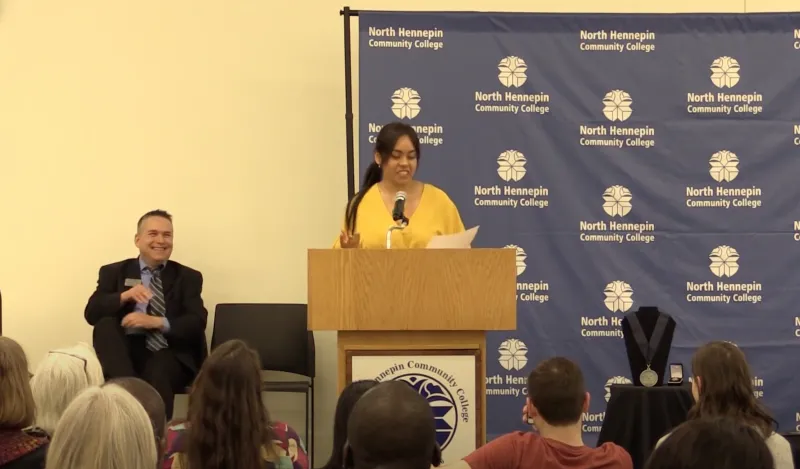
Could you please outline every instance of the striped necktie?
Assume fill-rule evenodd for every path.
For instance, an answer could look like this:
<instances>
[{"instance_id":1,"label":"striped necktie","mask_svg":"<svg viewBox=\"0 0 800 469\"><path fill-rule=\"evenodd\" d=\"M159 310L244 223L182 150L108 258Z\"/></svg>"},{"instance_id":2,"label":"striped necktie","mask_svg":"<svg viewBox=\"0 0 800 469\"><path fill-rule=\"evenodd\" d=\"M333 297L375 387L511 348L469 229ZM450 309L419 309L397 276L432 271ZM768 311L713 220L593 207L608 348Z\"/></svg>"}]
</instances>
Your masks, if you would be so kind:
<instances>
[{"instance_id":1,"label":"striped necktie","mask_svg":"<svg viewBox=\"0 0 800 469\"><path fill-rule=\"evenodd\" d=\"M152 297L149 302L147 310L148 315L159 317L165 317L166 311L161 274L161 267L154 269L148 269L152 276L149 287L152 293ZM158 330L148 330L146 340L146 348L153 352L168 348L168 344L162 332Z\"/></svg>"}]
</instances>

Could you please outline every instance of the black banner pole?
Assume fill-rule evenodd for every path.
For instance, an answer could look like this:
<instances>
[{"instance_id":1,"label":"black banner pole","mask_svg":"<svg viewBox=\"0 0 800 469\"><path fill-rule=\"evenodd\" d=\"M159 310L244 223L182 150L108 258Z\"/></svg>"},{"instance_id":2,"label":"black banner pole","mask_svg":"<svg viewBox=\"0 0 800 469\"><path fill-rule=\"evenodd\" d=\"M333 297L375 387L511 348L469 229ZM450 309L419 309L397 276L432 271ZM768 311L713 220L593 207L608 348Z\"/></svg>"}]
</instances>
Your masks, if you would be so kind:
<instances>
[{"instance_id":1,"label":"black banner pole","mask_svg":"<svg viewBox=\"0 0 800 469\"><path fill-rule=\"evenodd\" d=\"M352 83L352 71L351 67L352 63L351 36L351 17L354 13L349 7L345 7L339 12L343 16L344 26L344 49L345 83L345 97L346 101L345 105L346 137L346 157L347 179L348 200L354 196L356 191L355 186L355 165L354 142L354 125L353 106Z\"/></svg>"}]
</instances>

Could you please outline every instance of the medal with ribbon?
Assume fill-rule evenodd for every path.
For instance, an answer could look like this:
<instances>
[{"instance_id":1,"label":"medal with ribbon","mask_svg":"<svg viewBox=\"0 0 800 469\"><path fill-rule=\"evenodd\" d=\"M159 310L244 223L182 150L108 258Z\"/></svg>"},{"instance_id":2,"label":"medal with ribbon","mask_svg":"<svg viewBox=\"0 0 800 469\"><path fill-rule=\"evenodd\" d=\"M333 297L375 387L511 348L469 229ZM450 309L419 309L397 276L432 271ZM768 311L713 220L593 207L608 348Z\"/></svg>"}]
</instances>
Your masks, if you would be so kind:
<instances>
[{"instance_id":1,"label":"medal with ribbon","mask_svg":"<svg viewBox=\"0 0 800 469\"><path fill-rule=\"evenodd\" d=\"M645 360L647 368L640 375L640 381L644 387L654 387L658 382L658 374L651 369L651 363L653 358L666 330L668 319L667 315L660 314L649 342L646 338L645 333L636 315L637 314L633 314L628 317L632 333Z\"/></svg>"}]
</instances>

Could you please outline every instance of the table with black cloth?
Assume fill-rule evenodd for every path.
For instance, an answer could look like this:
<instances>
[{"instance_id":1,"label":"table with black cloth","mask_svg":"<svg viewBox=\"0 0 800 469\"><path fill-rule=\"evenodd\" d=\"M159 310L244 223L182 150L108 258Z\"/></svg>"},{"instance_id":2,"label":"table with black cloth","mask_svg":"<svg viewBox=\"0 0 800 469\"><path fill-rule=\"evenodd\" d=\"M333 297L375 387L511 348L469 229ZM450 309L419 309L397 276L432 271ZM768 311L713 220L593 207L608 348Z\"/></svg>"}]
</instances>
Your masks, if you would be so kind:
<instances>
[{"instance_id":1,"label":"table with black cloth","mask_svg":"<svg viewBox=\"0 0 800 469\"><path fill-rule=\"evenodd\" d=\"M643 468L657 441L675 427L685 421L689 410L694 403L689 384L679 386L644 387L631 385L611 385L611 395L607 406L603 425L597 442L598 446L607 442L613 442L626 449L632 457L634 469Z\"/></svg>"}]
</instances>

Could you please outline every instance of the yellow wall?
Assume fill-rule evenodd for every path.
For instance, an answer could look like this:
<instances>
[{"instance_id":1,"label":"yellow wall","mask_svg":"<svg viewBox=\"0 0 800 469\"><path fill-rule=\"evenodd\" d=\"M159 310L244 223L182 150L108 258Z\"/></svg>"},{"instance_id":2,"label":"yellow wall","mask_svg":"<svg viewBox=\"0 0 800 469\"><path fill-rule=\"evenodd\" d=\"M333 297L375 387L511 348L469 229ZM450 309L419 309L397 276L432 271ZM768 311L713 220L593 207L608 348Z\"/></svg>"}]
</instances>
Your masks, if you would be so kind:
<instances>
[{"instance_id":1,"label":"yellow wall","mask_svg":"<svg viewBox=\"0 0 800 469\"><path fill-rule=\"evenodd\" d=\"M165 208L175 214L176 244L174 258L202 270L206 278L205 298L211 311L218 302L305 302L306 248L327 247L336 235L346 195L342 23L338 10L347 2L327 0L299 1L277 0L0 0L0 284L4 302L3 332L21 341L34 365L48 348L92 339L81 313L95 282L99 265L135 255L132 239L137 218L148 209ZM790 10L795 0L618 0L614 1L568 0L530 1L514 0L408 0L406 9L577 12L745 12ZM318 464L328 455L335 390L334 336L321 333L318 337ZM388 0L353 0L352 8L389 9L397 3ZM284 405L277 396L271 405L276 414L299 411L296 400Z\"/></svg>"}]
</instances>

